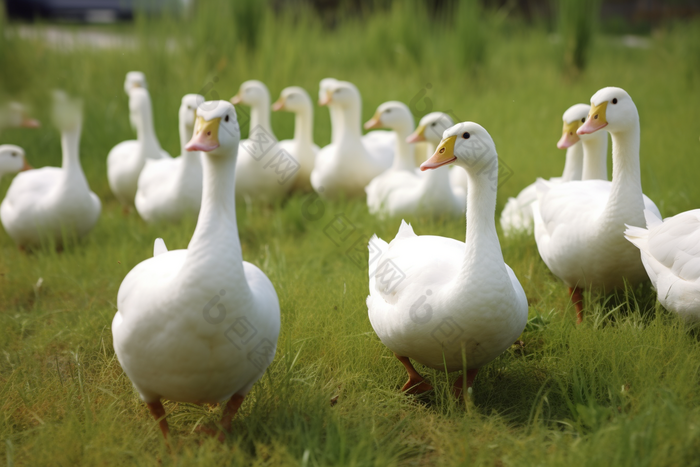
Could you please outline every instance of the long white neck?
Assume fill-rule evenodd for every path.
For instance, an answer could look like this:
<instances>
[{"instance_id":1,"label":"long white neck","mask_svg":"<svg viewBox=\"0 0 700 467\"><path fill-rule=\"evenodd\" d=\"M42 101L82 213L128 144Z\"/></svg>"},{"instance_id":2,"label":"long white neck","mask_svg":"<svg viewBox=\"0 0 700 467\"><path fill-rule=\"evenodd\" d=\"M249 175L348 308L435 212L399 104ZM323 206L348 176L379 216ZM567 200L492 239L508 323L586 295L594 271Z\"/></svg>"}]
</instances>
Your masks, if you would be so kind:
<instances>
[{"instance_id":1,"label":"long white neck","mask_svg":"<svg viewBox=\"0 0 700 467\"><path fill-rule=\"evenodd\" d=\"M264 95L260 101L251 107L250 124L250 132L259 127L270 135L274 137L270 122L270 100L269 96Z\"/></svg>"},{"instance_id":2,"label":"long white neck","mask_svg":"<svg viewBox=\"0 0 700 467\"><path fill-rule=\"evenodd\" d=\"M396 133L395 152L391 169L394 170L407 170L412 171L416 169L415 160L415 146L407 142L406 139L414 130L414 126L412 122L401 125L398 125L391 129Z\"/></svg>"},{"instance_id":3,"label":"long white neck","mask_svg":"<svg viewBox=\"0 0 700 467\"><path fill-rule=\"evenodd\" d=\"M352 140L359 140L361 137L361 105L359 101L354 100L345 107L340 107L339 110L342 114L340 119L341 123L340 130L338 135L338 143L342 144L343 141Z\"/></svg>"},{"instance_id":4,"label":"long white neck","mask_svg":"<svg viewBox=\"0 0 700 467\"><path fill-rule=\"evenodd\" d=\"M584 150L582 180L592 180L597 179L604 180L608 180L607 163L608 133L600 129L581 142Z\"/></svg>"},{"instance_id":5,"label":"long white neck","mask_svg":"<svg viewBox=\"0 0 700 467\"><path fill-rule=\"evenodd\" d=\"M181 271L181 278L184 284L197 287L201 283L202 277L215 277L216 281L236 284L239 293L250 293L245 276L242 261L242 253L237 226L235 204L235 181L236 157L226 157L204 153L202 157L203 173L203 190L202 203L195 231L187 249L187 257ZM238 148L233 149L237 155Z\"/></svg>"},{"instance_id":6,"label":"long white neck","mask_svg":"<svg viewBox=\"0 0 700 467\"><path fill-rule=\"evenodd\" d=\"M62 167L61 180L56 186L57 191L52 199L60 203L59 193L75 192L76 190L89 191L89 186L81 165L79 155L79 145L81 132L81 128L79 127L73 130L62 131L61 136L62 158Z\"/></svg>"},{"instance_id":7,"label":"long white neck","mask_svg":"<svg viewBox=\"0 0 700 467\"><path fill-rule=\"evenodd\" d=\"M611 133L613 148L612 154L613 160L613 170L610 195L601 219L602 223L624 228L625 223L636 226L645 226L643 213L644 205L641 183L641 177L639 153L640 143L640 130L638 121L632 128L619 132Z\"/></svg>"},{"instance_id":8,"label":"long white neck","mask_svg":"<svg viewBox=\"0 0 700 467\"><path fill-rule=\"evenodd\" d=\"M422 188L425 193L429 192L433 193L436 197L446 196L453 196L450 180L450 165L432 169L422 173L422 177L423 183ZM437 145L427 141L427 154L432 155L435 151ZM461 168L457 168L454 170L462 170Z\"/></svg>"},{"instance_id":9,"label":"long white neck","mask_svg":"<svg viewBox=\"0 0 700 467\"><path fill-rule=\"evenodd\" d=\"M467 170L469 189L467 196L467 209L466 218L467 222L465 255L460 273L460 281L466 282L473 280L478 281L493 274L507 274L504 264L502 253L496 230L495 216L498 176L498 161L495 156L491 161L489 166L481 169L473 167Z\"/></svg>"},{"instance_id":10,"label":"long white neck","mask_svg":"<svg viewBox=\"0 0 700 467\"><path fill-rule=\"evenodd\" d=\"M137 139L144 149L143 154L146 154L146 158L156 158L160 157L161 147L154 130L154 127L152 115L152 109L150 105L144 105L140 110L140 118L138 118L136 127L137 133Z\"/></svg>"},{"instance_id":11,"label":"long white neck","mask_svg":"<svg viewBox=\"0 0 700 467\"><path fill-rule=\"evenodd\" d=\"M583 150L581 143L578 142L568 148L567 147L565 166L562 175L562 182L566 182L576 180L582 180Z\"/></svg>"},{"instance_id":12,"label":"long white neck","mask_svg":"<svg viewBox=\"0 0 700 467\"><path fill-rule=\"evenodd\" d=\"M344 113L342 109L335 105L328 105L331 123L331 144L338 144L341 138L343 132L344 118Z\"/></svg>"},{"instance_id":13,"label":"long white neck","mask_svg":"<svg viewBox=\"0 0 700 467\"><path fill-rule=\"evenodd\" d=\"M304 105L300 110L295 113L295 117L294 140L298 143L305 145L313 145L313 110L311 106Z\"/></svg>"}]
</instances>

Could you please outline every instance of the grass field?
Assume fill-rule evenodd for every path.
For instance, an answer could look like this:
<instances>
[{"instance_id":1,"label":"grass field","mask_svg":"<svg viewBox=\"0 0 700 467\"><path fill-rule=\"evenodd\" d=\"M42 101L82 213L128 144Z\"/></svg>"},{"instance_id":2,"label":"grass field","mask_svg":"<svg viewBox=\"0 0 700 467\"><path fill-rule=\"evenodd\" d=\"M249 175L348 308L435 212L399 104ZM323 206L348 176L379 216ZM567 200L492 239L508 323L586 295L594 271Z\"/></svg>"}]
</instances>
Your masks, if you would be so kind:
<instances>
[{"instance_id":1,"label":"grass field","mask_svg":"<svg viewBox=\"0 0 700 467\"><path fill-rule=\"evenodd\" d=\"M282 310L282 329L275 361L245 402L224 445L194 430L197 424L217 421L220 409L167 402L172 437L170 450L115 358L110 328L120 283L130 268L151 255L155 237L163 237L170 249L187 247L196 219L176 225L147 225L134 214L124 217L106 182L106 156L112 145L132 137L122 83L127 70L143 70L149 79L158 136L167 151L178 154L177 111L182 94L201 91L209 99L231 97L244 79L262 79L275 97L285 85L303 85L315 98L320 78L330 76L355 82L363 94L363 117L368 120L381 102L395 99L409 103L417 118L432 110L452 111L459 119L480 122L492 135L506 170L499 187L497 214L507 199L538 177L559 175L565 153L556 149L563 111L608 84L625 88L636 102L642 121L642 186L666 217L700 205L700 160L700 23L668 25L647 38L648 48L628 48L619 37L595 34L585 71L572 73L563 68L562 47L546 24L526 24L504 11L482 12L481 26L467 32L443 19L412 24L400 8L326 29L309 14L273 16L263 10L258 32L235 29L228 7L201 13L190 21L140 19L133 25L110 27L108 32L133 38L134 44L112 49L56 48L39 39L19 38L14 25L5 24L0 39L0 99L11 97L28 102L45 125L39 130L7 130L0 135L0 142L23 145L33 166L60 165L59 133L49 125L48 95L57 86L85 99L85 114L80 157L92 188L103 200L103 216L90 236L58 253L47 249L21 254L3 231L0 235L0 457L9 465L222 465L614 465L619 466L700 465L700 345L697 332L660 307L648 285L607 297L591 297L584 324L577 326L564 286L546 270L531 237L501 239L504 255L525 288L530 304L528 325L519 342L479 373L470 402L453 400L449 391L453 376L419 367L436 390L420 400L399 392L406 371L374 334L366 314L367 266L353 254L375 232L388 241L396 234L400 220L379 221L369 216L363 200L324 202L309 194L296 194L277 207L238 203L238 222L245 259L259 266L275 284ZM411 219L416 232L464 239L465 219ZM331 137L327 109L316 108L316 144L326 145ZM273 126L279 139L292 137L293 116L274 113ZM341 240L328 227L339 215L352 225L352 234ZM3 195L11 179L0 182Z\"/></svg>"}]
</instances>

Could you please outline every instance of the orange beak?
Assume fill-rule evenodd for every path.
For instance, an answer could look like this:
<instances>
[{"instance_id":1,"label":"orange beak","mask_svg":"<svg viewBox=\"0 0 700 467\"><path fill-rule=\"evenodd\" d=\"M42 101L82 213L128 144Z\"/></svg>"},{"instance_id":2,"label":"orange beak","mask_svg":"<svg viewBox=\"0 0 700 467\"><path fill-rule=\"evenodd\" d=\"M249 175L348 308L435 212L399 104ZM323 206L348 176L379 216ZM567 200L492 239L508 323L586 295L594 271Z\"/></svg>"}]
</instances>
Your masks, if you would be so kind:
<instances>
[{"instance_id":1,"label":"orange beak","mask_svg":"<svg viewBox=\"0 0 700 467\"><path fill-rule=\"evenodd\" d=\"M577 133L580 135L593 133L608 125L606 117L606 112L608 101L604 101L600 105L592 106L586 122L578 129Z\"/></svg>"},{"instance_id":2,"label":"orange beak","mask_svg":"<svg viewBox=\"0 0 700 467\"><path fill-rule=\"evenodd\" d=\"M20 171L23 171L32 170L33 168L27 161L25 158L23 166Z\"/></svg>"},{"instance_id":3,"label":"orange beak","mask_svg":"<svg viewBox=\"0 0 700 467\"><path fill-rule=\"evenodd\" d=\"M202 117L198 115L192 137L185 147L186 151L198 151L209 152L219 147L218 133L221 117L212 119L207 121Z\"/></svg>"},{"instance_id":4,"label":"orange beak","mask_svg":"<svg viewBox=\"0 0 700 467\"><path fill-rule=\"evenodd\" d=\"M332 100L332 95L330 92L326 92L325 96L323 98L319 99L319 105L321 106L325 106L329 104Z\"/></svg>"},{"instance_id":5,"label":"orange beak","mask_svg":"<svg viewBox=\"0 0 700 467\"><path fill-rule=\"evenodd\" d=\"M280 97L274 104L273 102L272 109L274 111L279 111L284 109L285 103L285 99L282 97Z\"/></svg>"},{"instance_id":6,"label":"orange beak","mask_svg":"<svg viewBox=\"0 0 700 467\"><path fill-rule=\"evenodd\" d=\"M241 103L242 102L242 98L240 92L239 92L230 99L230 102L235 105L237 105Z\"/></svg>"},{"instance_id":7,"label":"orange beak","mask_svg":"<svg viewBox=\"0 0 700 467\"><path fill-rule=\"evenodd\" d=\"M24 118L21 124L22 127L27 128L38 128L41 126L39 121L35 119L28 118Z\"/></svg>"}]
</instances>

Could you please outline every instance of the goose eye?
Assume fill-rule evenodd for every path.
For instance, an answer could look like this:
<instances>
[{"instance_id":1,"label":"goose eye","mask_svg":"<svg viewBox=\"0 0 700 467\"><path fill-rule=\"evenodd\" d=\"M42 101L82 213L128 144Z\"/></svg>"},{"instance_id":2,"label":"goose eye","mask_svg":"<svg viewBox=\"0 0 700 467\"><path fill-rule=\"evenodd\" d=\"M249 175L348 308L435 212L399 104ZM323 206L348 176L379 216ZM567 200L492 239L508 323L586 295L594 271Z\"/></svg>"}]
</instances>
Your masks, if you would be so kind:
<instances>
[{"instance_id":1,"label":"goose eye","mask_svg":"<svg viewBox=\"0 0 700 467\"><path fill-rule=\"evenodd\" d=\"M462 136L463 138L464 139L468 139L470 138L470 134L469 132L465 132L465 134L464 132Z\"/></svg>"},{"instance_id":2,"label":"goose eye","mask_svg":"<svg viewBox=\"0 0 700 467\"><path fill-rule=\"evenodd\" d=\"M12 152L11 154L14 158L15 157L18 155L16 152Z\"/></svg>"},{"instance_id":3,"label":"goose eye","mask_svg":"<svg viewBox=\"0 0 700 467\"><path fill-rule=\"evenodd\" d=\"M431 127L435 127L436 125L436 123L432 123L431 126Z\"/></svg>"},{"instance_id":4,"label":"goose eye","mask_svg":"<svg viewBox=\"0 0 700 467\"><path fill-rule=\"evenodd\" d=\"M582 121L580 122L585 123L585 117L580 120Z\"/></svg>"},{"instance_id":5,"label":"goose eye","mask_svg":"<svg viewBox=\"0 0 700 467\"><path fill-rule=\"evenodd\" d=\"M617 104L618 101L617 98L614 98L612 101L613 104Z\"/></svg>"},{"instance_id":6,"label":"goose eye","mask_svg":"<svg viewBox=\"0 0 700 467\"><path fill-rule=\"evenodd\" d=\"M224 122L229 122L229 115L226 115L224 120L226 121Z\"/></svg>"}]
</instances>

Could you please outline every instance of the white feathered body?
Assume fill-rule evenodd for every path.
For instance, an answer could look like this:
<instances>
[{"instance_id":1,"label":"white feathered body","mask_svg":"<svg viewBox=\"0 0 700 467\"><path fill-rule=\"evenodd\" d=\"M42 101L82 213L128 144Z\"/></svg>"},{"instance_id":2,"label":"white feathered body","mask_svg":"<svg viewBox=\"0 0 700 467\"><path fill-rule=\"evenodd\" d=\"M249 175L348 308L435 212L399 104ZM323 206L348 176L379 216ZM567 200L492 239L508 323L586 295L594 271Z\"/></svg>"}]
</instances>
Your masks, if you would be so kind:
<instances>
[{"instance_id":1,"label":"white feathered body","mask_svg":"<svg viewBox=\"0 0 700 467\"><path fill-rule=\"evenodd\" d=\"M690 322L700 320L700 210L691 210L663 220L654 211L645 211L647 222L647 228L629 227L625 233L628 240L638 248L641 253L641 259L654 287L657 291L659 302L667 309L677 313Z\"/></svg>"}]
</instances>

